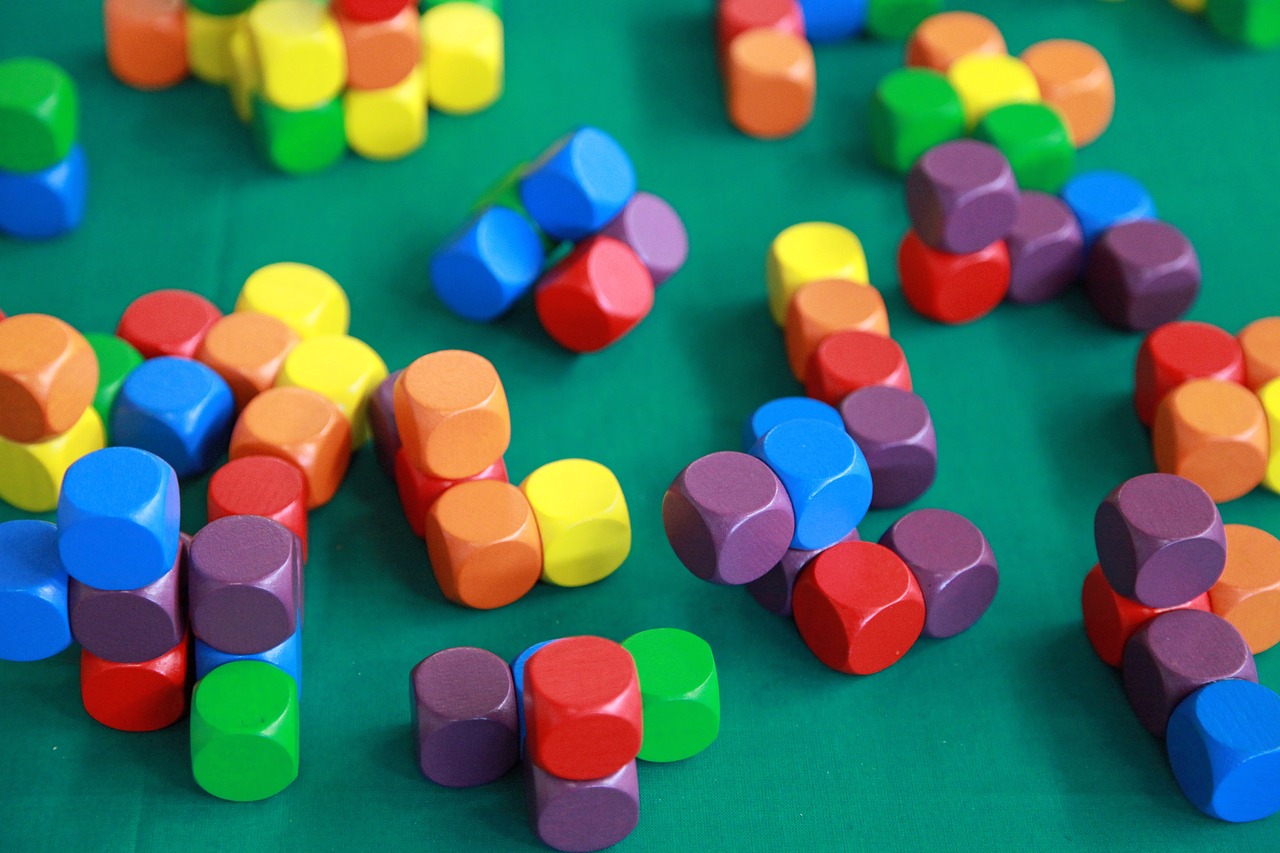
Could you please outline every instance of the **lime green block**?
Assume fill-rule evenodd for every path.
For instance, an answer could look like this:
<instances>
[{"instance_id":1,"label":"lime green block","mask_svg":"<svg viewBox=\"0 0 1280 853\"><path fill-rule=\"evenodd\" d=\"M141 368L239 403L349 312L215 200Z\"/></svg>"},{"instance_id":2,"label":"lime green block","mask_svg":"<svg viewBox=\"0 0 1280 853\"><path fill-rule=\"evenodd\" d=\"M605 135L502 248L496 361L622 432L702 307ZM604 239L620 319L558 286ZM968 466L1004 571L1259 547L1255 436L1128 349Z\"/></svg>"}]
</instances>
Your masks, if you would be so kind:
<instances>
[{"instance_id":1,"label":"lime green block","mask_svg":"<svg viewBox=\"0 0 1280 853\"><path fill-rule=\"evenodd\" d=\"M32 173L47 169L65 160L78 135L78 99L74 81L58 66L40 58L17 58L0 62L0 170L17 173Z\"/></svg>"},{"instance_id":2,"label":"lime green block","mask_svg":"<svg viewBox=\"0 0 1280 853\"><path fill-rule=\"evenodd\" d=\"M502 13L502 4L501 0L423 0L420 4L420 9L425 12L428 9L437 6L443 5L448 2L468 2L485 7L501 17Z\"/></svg>"},{"instance_id":3,"label":"lime green block","mask_svg":"<svg viewBox=\"0 0 1280 853\"><path fill-rule=\"evenodd\" d=\"M1066 125L1055 109L1043 103L1007 104L988 113L977 126L974 136L997 147L1008 159L1021 189L1057 193L1075 170L1076 151Z\"/></svg>"},{"instance_id":4,"label":"lime green block","mask_svg":"<svg viewBox=\"0 0 1280 853\"><path fill-rule=\"evenodd\" d=\"M659 628L637 633L621 643L635 659L642 694L644 737L638 757L646 761L669 762L689 758L707 748L718 735L720 723L720 699L715 660L710 646L696 635L679 629Z\"/></svg>"},{"instance_id":5,"label":"lime green block","mask_svg":"<svg viewBox=\"0 0 1280 853\"><path fill-rule=\"evenodd\" d=\"M905 40L925 18L943 11L943 0L869 0L866 27L867 32L875 38L895 40Z\"/></svg>"},{"instance_id":6,"label":"lime green block","mask_svg":"<svg viewBox=\"0 0 1280 853\"><path fill-rule=\"evenodd\" d=\"M268 160L279 169L289 174L306 174L320 171L333 165L342 158L346 150L344 116L340 99L335 99L318 107L305 110L285 110L258 96L254 96L253 131L259 146Z\"/></svg>"},{"instance_id":7,"label":"lime green block","mask_svg":"<svg viewBox=\"0 0 1280 853\"><path fill-rule=\"evenodd\" d=\"M188 5L199 11L209 15L220 16L228 16L244 13L254 6L257 0L187 0Z\"/></svg>"},{"instance_id":8,"label":"lime green block","mask_svg":"<svg viewBox=\"0 0 1280 853\"><path fill-rule=\"evenodd\" d=\"M227 800L245 802L266 799L287 788L298 776L300 731L297 686L291 675L270 664L255 660L237 661L219 666L198 682L191 701L191 751L194 780L211 795Z\"/></svg>"},{"instance_id":9,"label":"lime green block","mask_svg":"<svg viewBox=\"0 0 1280 853\"><path fill-rule=\"evenodd\" d=\"M960 98L944 76L930 69L904 68L893 71L882 79L873 95L870 114L870 133L874 159L880 166L904 175L920 155L936 145L966 136L966 125L964 111Z\"/></svg>"},{"instance_id":10,"label":"lime green block","mask_svg":"<svg viewBox=\"0 0 1280 853\"><path fill-rule=\"evenodd\" d=\"M1208 0L1205 10L1205 14L1213 28L1222 35L1230 39L1255 47L1265 48L1280 45L1280 0Z\"/></svg>"},{"instance_id":11,"label":"lime green block","mask_svg":"<svg viewBox=\"0 0 1280 853\"><path fill-rule=\"evenodd\" d=\"M87 333L83 335L97 356L99 371L99 382L93 405L105 424L110 424L110 414L114 401L128 374L143 361L142 355L127 341L113 335L101 333Z\"/></svg>"}]
</instances>

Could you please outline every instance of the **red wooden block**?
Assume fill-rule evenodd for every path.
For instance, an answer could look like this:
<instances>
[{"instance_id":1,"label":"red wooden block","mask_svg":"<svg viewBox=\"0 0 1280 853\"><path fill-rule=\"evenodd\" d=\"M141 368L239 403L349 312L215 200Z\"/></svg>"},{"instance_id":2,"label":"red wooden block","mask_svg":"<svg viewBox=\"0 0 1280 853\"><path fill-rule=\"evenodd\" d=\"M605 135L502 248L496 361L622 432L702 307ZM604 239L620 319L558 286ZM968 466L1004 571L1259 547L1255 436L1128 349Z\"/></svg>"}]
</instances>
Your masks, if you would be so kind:
<instances>
[{"instance_id":1,"label":"red wooden block","mask_svg":"<svg viewBox=\"0 0 1280 853\"><path fill-rule=\"evenodd\" d=\"M81 688L83 705L91 717L106 726L123 731L137 732L152 731L167 727L182 717L187 707L188 637L160 657L141 663L120 663L105 661L82 649L81 658Z\"/></svg>"},{"instance_id":2,"label":"red wooden block","mask_svg":"<svg viewBox=\"0 0 1280 853\"><path fill-rule=\"evenodd\" d=\"M1117 593L1108 583L1099 566L1095 565L1086 576L1082 591L1082 610L1086 634L1099 658L1112 667L1119 667L1125 645L1134 632L1155 616L1168 611L1181 609L1210 610L1210 600L1207 592L1187 603L1167 608L1151 608Z\"/></svg>"},{"instance_id":3,"label":"red wooden block","mask_svg":"<svg viewBox=\"0 0 1280 853\"><path fill-rule=\"evenodd\" d=\"M898 263L903 295L918 313L942 323L957 324L973 321L990 312L1004 299L1009 287L1011 271L1007 247L1003 241L997 241L976 252L958 255L941 252L928 247L913 231L908 231L899 248Z\"/></svg>"},{"instance_id":4,"label":"red wooden block","mask_svg":"<svg viewBox=\"0 0 1280 853\"><path fill-rule=\"evenodd\" d=\"M912 391L912 381L905 353L897 342L883 335L859 330L848 330L827 336L814 351L805 372L805 394L835 406L849 393L866 387L885 386Z\"/></svg>"},{"instance_id":5,"label":"red wooden block","mask_svg":"<svg viewBox=\"0 0 1280 853\"><path fill-rule=\"evenodd\" d=\"M297 535L301 543L304 562L307 554L307 487L304 474L292 464L277 457L250 454L230 461L215 472L209 481L207 507L208 523L229 516L254 515L272 519Z\"/></svg>"},{"instance_id":6,"label":"red wooden block","mask_svg":"<svg viewBox=\"0 0 1280 853\"><path fill-rule=\"evenodd\" d=\"M577 352L593 352L613 344L638 324L651 311L654 300L653 278L642 261L629 246L611 237L598 235L581 242L567 257L544 274L536 288L535 305L541 323L550 336L566 349Z\"/></svg>"},{"instance_id":7,"label":"red wooden block","mask_svg":"<svg viewBox=\"0 0 1280 853\"><path fill-rule=\"evenodd\" d=\"M413 468L403 448L396 453L395 464L395 480L403 511L414 535L424 539L427 513L433 503L448 489L457 483L475 480L498 480L509 483L508 473L504 461L501 457L486 469L471 477L451 480L434 477Z\"/></svg>"},{"instance_id":8,"label":"red wooden block","mask_svg":"<svg viewBox=\"0 0 1280 853\"><path fill-rule=\"evenodd\" d=\"M116 334L131 344L147 359L165 356L177 356L194 359L208 331L222 315L218 308L198 293L180 290L159 290L140 296L127 307L116 329Z\"/></svg>"},{"instance_id":9,"label":"red wooden block","mask_svg":"<svg viewBox=\"0 0 1280 853\"><path fill-rule=\"evenodd\" d=\"M336 13L356 20L365 21L380 21L394 17L410 4L417 5L411 0L335 0L334 5Z\"/></svg>"},{"instance_id":10,"label":"red wooden block","mask_svg":"<svg viewBox=\"0 0 1280 853\"><path fill-rule=\"evenodd\" d=\"M1186 381L1199 378L1214 378L1243 384L1245 380L1244 353L1238 340L1221 328L1203 322L1175 321L1158 327L1147 336L1140 348L1136 361L1134 403L1140 421L1149 428L1153 425L1157 408L1165 395Z\"/></svg>"},{"instance_id":11,"label":"red wooden block","mask_svg":"<svg viewBox=\"0 0 1280 853\"><path fill-rule=\"evenodd\" d=\"M527 753L533 762L547 772L562 779L583 780L600 779L614 774L637 756L643 737L643 713L639 681L633 658L620 644L599 637L581 636L562 639L543 647L527 661L524 676L524 699Z\"/></svg>"},{"instance_id":12,"label":"red wooden block","mask_svg":"<svg viewBox=\"0 0 1280 853\"><path fill-rule=\"evenodd\" d=\"M764 28L779 30L805 39L805 28L802 10L797 0L720 0L717 9L717 40L719 52L723 56L729 45L735 37L751 29Z\"/></svg>"}]
</instances>

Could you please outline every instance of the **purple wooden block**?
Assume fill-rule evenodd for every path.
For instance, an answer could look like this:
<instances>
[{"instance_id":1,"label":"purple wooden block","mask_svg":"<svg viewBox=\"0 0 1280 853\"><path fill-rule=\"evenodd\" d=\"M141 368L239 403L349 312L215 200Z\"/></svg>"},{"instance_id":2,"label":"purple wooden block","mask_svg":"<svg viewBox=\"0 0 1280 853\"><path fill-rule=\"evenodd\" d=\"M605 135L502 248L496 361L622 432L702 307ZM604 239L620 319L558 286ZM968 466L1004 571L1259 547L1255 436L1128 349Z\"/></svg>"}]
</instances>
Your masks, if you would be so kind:
<instances>
[{"instance_id":1,"label":"purple wooden block","mask_svg":"<svg viewBox=\"0 0 1280 853\"><path fill-rule=\"evenodd\" d=\"M935 638L948 638L967 630L987 611L997 592L999 577L997 562L987 539L973 523L957 513L938 509L922 509L907 514L890 527L878 542L897 554L906 564L918 582L924 598L926 617L923 635Z\"/></svg>"},{"instance_id":2,"label":"purple wooden block","mask_svg":"<svg viewBox=\"0 0 1280 853\"><path fill-rule=\"evenodd\" d=\"M684 266L688 253L688 241L685 226L674 209L662 198L646 192L637 192L622 211L602 232L630 246L651 273L655 287L661 284Z\"/></svg>"},{"instance_id":3,"label":"purple wooden block","mask_svg":"<svg viewBox=\"0 0 1280 853\"><path fill-rule=\"evenodd\" d=\"M221 652L239 655L257 654L275 648L296 631L300 601L300 542L292 532L275 521L257 516L229 516L210 523L193 536L188 559L188 584L191 629L205 643Z\"/></svg>"},{"instance_id":4,"label":"purple wooden block","mask_svg":"<svg viewBox=\"0 0 1280 853\"><path fill-rule=\"evenodd\" d=\"M1137 220L1109 228L1090 250L1085 277L1087 294L1100 316L1109 323L1130 330L1148 330L1180 318L1193 304L1200 290L1201 270L1197 254L1189 241L1175 226L1156 220Z\"/></svg>"},{"instance_id":5,"label":"purple wooden block","mask_svg":"<svg viewBox=\"0 0 1280 853\"><path fill-rule=\"evenodd\" d=\"M186 635L187 626L183 596L186 554L184 546L170 571L153 583L140 589L119 591L98 590L71 578L69 585L69 615L73 635L83 648L102 660L124 663L139 663L154 660L177 646Z\"/></svg>"},{"instance_id":6,"label":"purple wooden block","mask_svg":"<svg viewBox=\"0 0 1280 853\"><path fill-rule=\"evenodd\" d=\"M368 408L368 418L372 433L375 452L378 461L384 472L390 479L394 480L394 463L396 454L402 445L395 419L394 406L394 384L403 372L402 368L390 374L379 385L372 396Z\"/></svg>"},{"instance_id":7,"label":"purple wooden block","mask_svg":"<svg viewBox=\"0 0 1280 853\"><path fill-rule=\"evenodd\" d=\"M943 252L961 254L975 252L1005 237L1015 222L1021 198L1012 169L1005 155L992 145L969 139L961 139L935 146L919 158L909 172L906 187L907 207L913 230L930 247Z\"/></svg>"},{"instance_id":8,"label":"purple wooden block","mask_svg":"<svg viewBox=\"0 0 1280 853\"><path fill-rule=\"evenodd\" d=\"M1023 192L1017 216L1006 239L1011 268L1011 276L1007 299L1015 303L1028 304L1043 302L1057 297L1079 276L1084 260L1084 243L1079 221L1067 204L1055 196L1033 191Z\"/></svg>"},{"instance_id":9,"label":"purple wooden block","mask_svg":"<svg viewBox=\"0 0 1280 853\"><path fill-rule=\"evenodd\" d=\"M780 616L792 616L792 592L798 575L809 561L824 550L810 550L788 549L779 563L763 576L747 585L747 589L759 604L767 610ZM856 528L839 542L853 542L862 541Z\"/></svg>"},{"instance_id":10,"label":"purple wooden block","mask_svg":"<svg viewBox=\"0 0 1280 853\"><path fill-rule=\"evenodd\" d=\"M776 565L786 552L794 534L795 517L785 487L767 464L750 455L724 450L699 458L684 469L667 490L663 503L663 522L671 547L686 568L697 577L715 583L737 585L756 580Z\"/></svg>"},{"instance_id":11,"label":"purple wooden block","mask_svg":"<svg viewBox=\"0 0 1280 853\"><path fill-rule=\"evenodd\" d=\"M1169 717L1180 702L1196 689L1214 682L1232 678L1258 682L1256 665L1247 643L1230 623L1210 612L1191 609L1170 611L1157 615L1136 631L1125 645L1122 661L1122 672L1125 691L1133 710L1144 727L1157 737L1164 737Z\"/></svg>"},{"instance_id":12,"label":"purple wooden block","mask_svg":"<svg viewBox=\"0 0 1280 853\"><path fill-rule=\"evenodd\" d=\"M937 450L935 430L930 413L923 399L911 391L885 386L872 386L849 393L839 406L845 428L865 455L872 475L873 490L871 508L884 508L902 506L920 497L934 482L937 468Z\"/></svg>"},{"instance_id":13,"label":"purple wooden block","mask_svg":"<svg viewBox=\"0 0 1280 853\"><path fill-rule=\"evenodd\" d=\"M1199 485L1174 474L1154 473L1134 477L1114 489L1098 507L1093 527L1100 568L1115 592L1153 608L1166 608L1184 604L1209 590L1221 575L1226 561L1225 535L1217 506Z\"/></svg>"},{"instance_id":14,"label":"purple wooden block","mask_svg":"<svg viewBox=\"0 0 1280 853\"><path fill-rule=\"evenodd\" d=\"M636 764L633 760L611 776L599 780L571 781L560 779L539 768L531 760L524 763L527 802L531 825L542 842L555 849L569 853L586 853L603 849L619 843L633 831L639 821L639 797Z\"/></svg>"},{"instance_id":15,"label":"purple wooden block","mask_svg":"<svg viewBox=\"0 0 1280 853\"><path fill-rule=\"evenodd\" d=\"M486 650L470 647L444 649L422 660L411 672L412 707L420 769L426 777L439 784L451 787L471 787L494 781L512 768L519 759L517 696L510 667L500 658Z\"/></svg>"}]
</instances>

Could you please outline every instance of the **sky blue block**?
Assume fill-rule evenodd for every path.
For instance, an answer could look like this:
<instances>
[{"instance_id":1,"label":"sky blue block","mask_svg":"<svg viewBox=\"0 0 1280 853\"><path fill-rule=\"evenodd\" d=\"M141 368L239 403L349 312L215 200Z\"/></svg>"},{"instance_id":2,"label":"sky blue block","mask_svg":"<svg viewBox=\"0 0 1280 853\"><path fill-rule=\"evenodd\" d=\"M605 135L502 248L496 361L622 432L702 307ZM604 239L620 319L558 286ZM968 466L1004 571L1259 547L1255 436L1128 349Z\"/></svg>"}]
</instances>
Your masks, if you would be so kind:
<instances>
[{"instance_id":1,"label":"sky blue block","mask_svg":"<svg viewBox=\"0 0 1280 853\"><path fill-rule=\"evenodd\" d=\"M870 0L799 0L804 20L806 38L812 43L829 43L853 38L865 30Z\"/></svg>"},{"instance_id":2,"label":"sky blue block","mask_svg":"<svg viewBox=\"0 0 1280 853\"><path fill-rule=\"evenodd\" d=\"M1125 222L1156 217L1155 204L1145 187L1135 179L1122 173L1107 171L1092 171L1078 174L1066 183L1059 194L1071 209L1080 223L1086 247L1091 246L1108 228Z\"/></svg>"},{"instance_id":3,"label":"sky blue block","mask_svg":"<svg viewBox=\"0 0 1280 853\"><path fill-rule=\"evenodd\" d=\"M1166 734L1166 747L1173 772L1186 797L1200 810L1223 821L1244 822L1262 819L1280 810L1280 697L1269 688L1242 680L1219 681L1198 689L1181 702L1170 717Z\"/></svg>"},{"instance_id":4,"label":"sky blue block","mask_svg":"<svg viewBox=\"0 0 1280 853\"><path fill-rule=\"evenodd\" d=\"M553 238L568 240L580 240L600 230L619 214L636 191L636 176L629 156L611 136L594 127L583 127L558 141L534 163L520 183L519 194L524 207L541 229Z\"/></svg>"},{"instance_id":5,"label":"sky blue block","mask_svg":"<svg viewBox=\"0 0 1280 853\"><path fill-rule=\"evenodd\" d=\"M0 170L0 232L27 239L44 239L54 237L75 229L83 218L88 182L87 160L81 146L76 143L63 161L43 171L26 174L13 173Z\"/></svg>"},{"instance_id":6,"label":"sky blue block","mask_svg":"<svg viewBox=\"0 0 1280 853\"><path fill-rule=\"evenodd\" d=\"M58 549L66 571L82 583L102 590L132 590L151 584L172 569L179 552L180 496L177 476L169 464L154 454L132 447L111 447L86 455L71 466L64 477L57 509Z\"/></svg>"},{"instance_id":7,"label":"sky blue block","mask_svg":"<svg viewBox=\"0 0 1280 853\"><path fill-rule=\"evenodd\" d=\"M436 293L450 310L466 319L479 322L491 322L504 314L533 285L542 269L545 255L541 238L530 221L515 211L503 206L493 206L483 211L436 253L430 264L431 283Z\"/></svg>"},{"instance_id":8,"label":"sky blue block","mask_svg":"<svg viewBox=\"0 0 1280 853\"><path fill-rule=\"evenodd\" d=\"M189 359L174 357L161 357L147 361L130 372L113 405L110 430L114 443L148 450L168 462L180 478L201 474L214 466L227 449L235 415L234 398L226 382L208 366Z\"/></svg>"},{"instance_id":9,"label":"sky blue block","mask_svg":"<svg viewBox=\"0 0 1280 853\"><path fill-rule=\"evenodd\" d=\"M513 678L516 691L520 742L522 753L525 739L525 721L523 693L524 689L524 678L525 666L530 657L540 649L557 640L553 639L534 644L518 655L512 663Z\"/></svg>"},{"instance_id":10,"label":"sky blue block","mask_svg":"<svg viewBox=\"0 0 1280 853\"><path fill-rule=\"evenodd\" d=\"M279 645L265 652L249 655L234 655L215 649L196 637L193 648L194 656L195 676L197 681L219 666L236 661L251 660L264 662L277 667L290 675L297 684L299 701L301 698L302 645L301 640L302 629L300 625L291 636Z\"/></svg>"},{"instance_id":11,"label":"sky blue block","mask_svg":"<svg viewBox=\"0 0 1280 853\"><path fill-rule=\"evenodd\" d=\"M47 658L67 649L72 639L68 615L68 577L57 552L57 528L49 522L33 520L18 520L0 523L0 660L31 661Z\"/></svg>"},{"instance_id":12,"label":"sky blue block","mask_svg":"<svg viewBox=\"0 0 1280 853\"><path fill-rule=\"evenodd\" d=\"M754 411L745 422L743 432L743 451L749 453L758 440L771 429L780 424L790 420L805 418L823 420L844 430L844 423L838 410L823 401L812 398L799 396L777 398L765 403Z\"/></svg>"},{"instance_id":13,"label":"sky blue block","mask_svg":"<svg viewBox=\"0 0 1280 853\"><path fill-rule=\"evenodd\" d=\"M822 550L843 539L861 522L870 505L872 493L872 477L865 457L854 441L843 429L823 420L811 419L793 419L778 425L761 437L749 452L767 464L782 482L792 503L796 524L790 548L804 550Z\"/></svg>"}]
</instances>

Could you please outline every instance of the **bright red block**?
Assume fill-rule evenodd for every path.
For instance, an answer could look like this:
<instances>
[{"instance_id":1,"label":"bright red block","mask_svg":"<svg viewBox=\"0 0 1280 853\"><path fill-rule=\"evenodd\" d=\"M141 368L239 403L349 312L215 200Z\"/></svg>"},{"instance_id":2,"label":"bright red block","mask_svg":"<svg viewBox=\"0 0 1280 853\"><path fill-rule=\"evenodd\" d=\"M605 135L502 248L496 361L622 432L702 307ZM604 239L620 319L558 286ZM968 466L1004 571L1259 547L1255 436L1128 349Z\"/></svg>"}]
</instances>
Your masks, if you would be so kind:
<instances>
[{"instance_id":1,"label":"bright red block","mask_svg":"<svg viewBox=\"0 0 1280 853\"><path fill-rule=\"evenodd\" d=\"M941 252L929 247L913 231L909 231L898 248L898 268L904 296L918 313L942 323L957 324L973 321L990 312L1004 299L1009 287L1011 270L1007 247L1003 241L997 241L976 252L958 255Z\"/></svg>"},{"instance_id":2,"label":"bright red block","mask_svg":"<svg viewBox=\"0 0 1280 853\"><path fill-rule=\"evenodd\" d=\"M250 455L231 460L216 471L210 479L208 490L208 523L229 516L254 515L272 519L297 535L301 543L304 562L307 554L307 487L304 474L292 464L275 456Z\"/></svg>"},{"instance_id":3,"label":"bright red block","mask_svg":"<svg viewBox=\"0 0 1280 853\"><path fill-rule=\"evenodd\" d=\"M194 359L208 331L222 315L221 311L202 295L182 290L159 290L139 296L126 309L116 329L116 335L130 343L147 359L165 356L177 356Z\"/></svg>"},{"instance_id":4,"label":"bright red block","mask_svg":"<svg viewBox=\"0 0 1280 853\"><path fill-rule=\"evenodd\" d=\"M382 21L394 17L413 2L413 0L334 0L334 6L337 13L355 20L364 21Z\"/></svg>"},{"instance_id":5,"label":"bright red block","mask_svg":"<svg viewBox=\"0 0 1280 853\"><path fill-rule=\"evenodd\" d=\"M623 242L598 234L582 242L564 259L543 276L536 288L535 305L541 323L550 336L566 349L577 352L593 352L613 344L637 325L651 311L654 300L654 287L651 274L633 250Z\"/></svg>"},{"instance_id":6,"label":"bright red block","mask_svg":"<svg viewBox=\"0 0 1280 853\"><path fill-rule=\"evenodd\" d=\"M827 336L819 345L811 356L805 375L806 394L835 406L850 393L865 387L886 386L912 391L912 381L905 353L895 341L883 335L857 330L848 330Z\"/></svg>"},{"instance_id":7,"label":"bright red block","mask_svg":"<svg viewBox=\"0 0 1280 853\"><path fill-rule=\"evenodd\" d=\"M723 56L733 38L751 29L764 28L782 31L804 39L805 35L803 12L797 0L719 0L717 8L717 39L719 52Z\"/></svg>"},{"instance_id":8,"label":"bright red block","mask_svg":"<svg viewBox=\"0 0 1280 853\"><path fill-rule=\"evenodd\" d=\"M1140 421L1149 428L1153 425L1157 408L1164 396L1188 380L1201 378L1211 378L1245 384L1244 352L1238 340L1221 328L1203 322L1175 321L1158 327L1146 337L1138 353L1135 371L1134 405Z\"/></svg>"},{"instance_id":9,"label":"bright red block","mask_svg":"<svg viewBox=\"0 0 1280 853\"><path fill-rule=\"evenodd\" d=\"M475 480L498 480L509 483L507 468L501 457L487 468L472 477L451 480L434 477L424 473L413 467L402 447L396 454L394 468L397 489L404 514L415 536L424 538L427 513L431 506L448 489L457 483Z\"/></svg>"},{"instance_id":10,"label":"bright red block","mask_svg":"<svg viewBox=\"0 0 1280 853\"><path fill-rule=\"evenodd\" d=\"M106 661L82 650L81 657L81 688L83 705L93 719L111 728L134 732L154 731L171 725L183 716L187 707L188 638L184 637L183 641L160 657L141 663L119 663Z\"/></svg>"},{"instance_id":11,"label":"bright red block","mask_svg":"<svg viewBox=\"0 0 1280 853\"><path fill-rule=\"evenodd\" d=\"M1082 591L1082 609L1086 634L1099 658L1112 667L1120 667L1124 647L1131 635L1155 616L1168 611L1181 609L1210 610L1210 600L1207 592L1187 603L1168 608L1151 608L1120 595L1108 583L1099 566L1095 565L1086 576Z\"/></svg>"}]
</instances>

